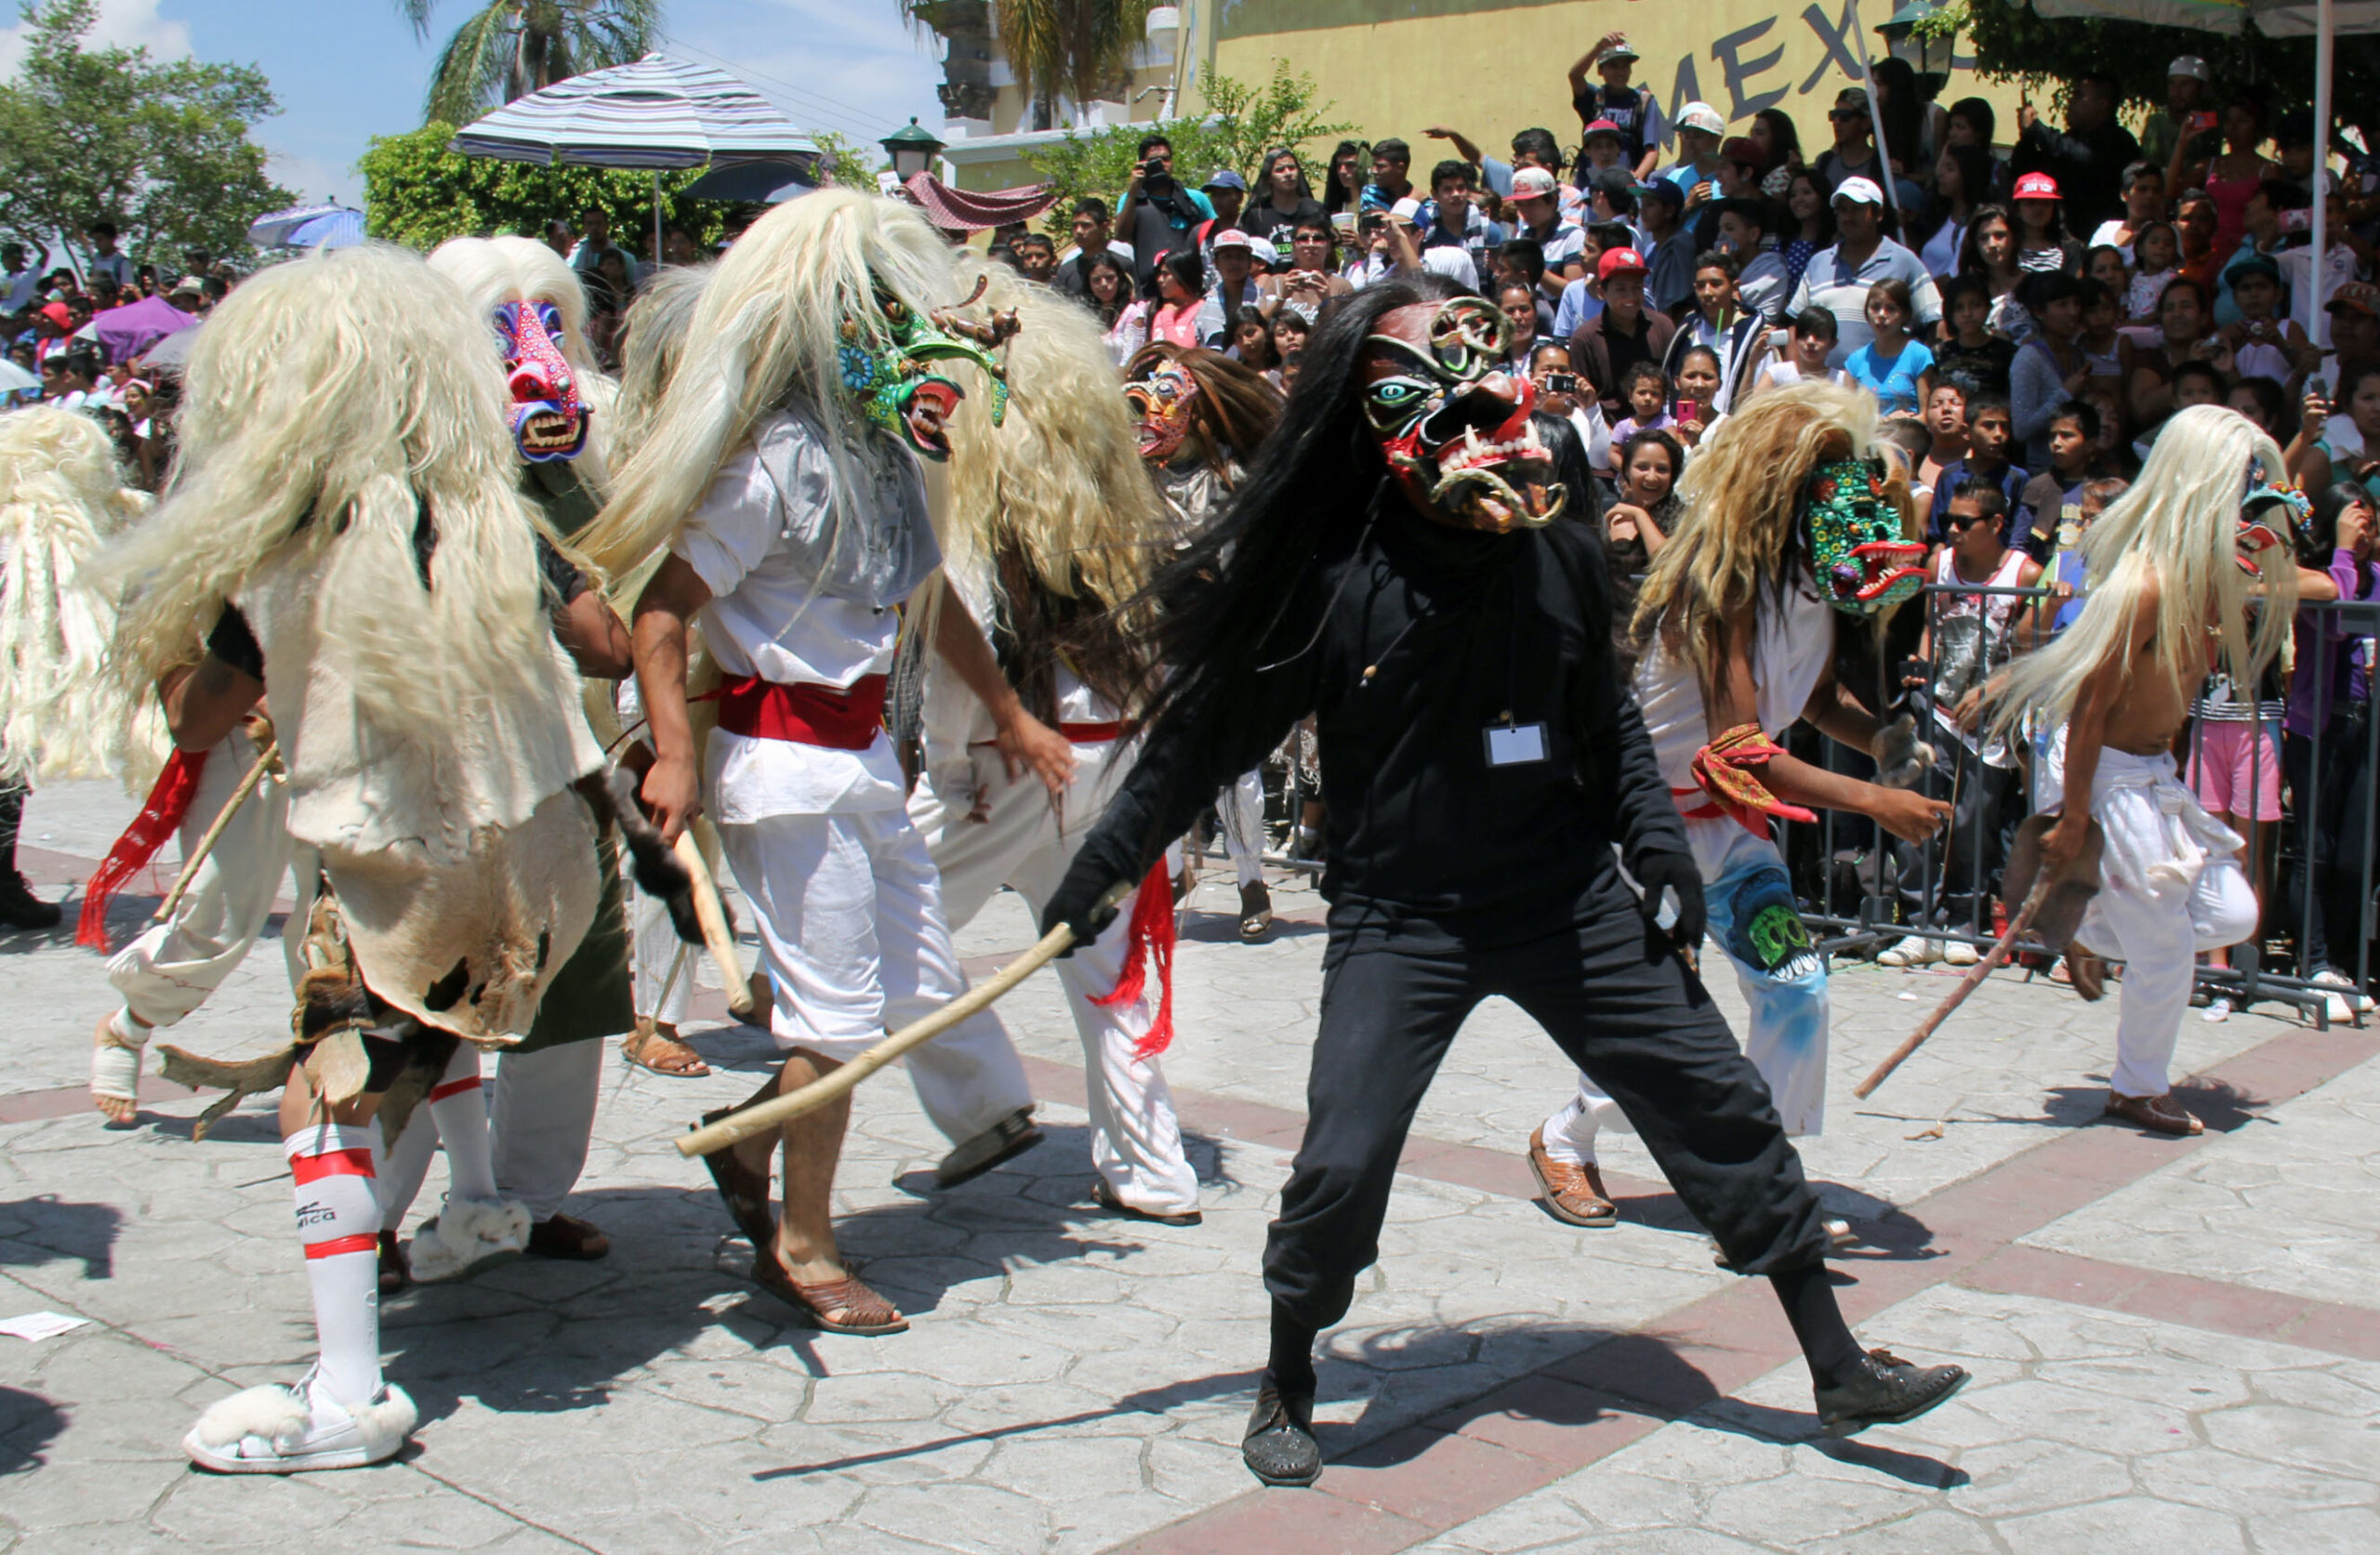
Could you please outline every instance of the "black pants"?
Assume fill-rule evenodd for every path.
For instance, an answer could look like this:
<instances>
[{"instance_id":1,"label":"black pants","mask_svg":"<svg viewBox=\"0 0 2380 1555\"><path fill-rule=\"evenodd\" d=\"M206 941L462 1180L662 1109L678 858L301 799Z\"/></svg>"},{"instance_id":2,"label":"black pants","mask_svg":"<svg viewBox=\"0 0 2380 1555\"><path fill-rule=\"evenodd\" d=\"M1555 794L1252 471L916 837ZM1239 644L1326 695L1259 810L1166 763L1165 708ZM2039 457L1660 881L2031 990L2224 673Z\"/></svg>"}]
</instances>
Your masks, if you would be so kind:
<instances>
[{"instance_id":1,"label":"black pants","mask_svg":"<svg viewBox=\"0 0 2380 1555\"><path fill-rule=\"evenodd\" d=\"M0 788L0 883L11 879L17 875L16 853L23 810L29 790L21 785L11 784Z\"/></svg>"},{"instance_id":2,"label":"black pants","mask_svg":"<svg viewBox=\"0 0 2380 1555\"><path fill-rule=\"evenodd\" d=\"M1622 1108L1688 1210L1712 1232L1739 1270L1759 1273L1810 1265L1824 1256L1820 1206L1762 1081L1698 980L1649 943L1634 897L1613 870L1589 890L1572 928L1542 939L1492 949L1402 949L1397 936L1335 910L1308 1092L1308 1124L1267 1243L1263 1272L1271 1295L1317 1331L1337 1322L1350 1306L1355 1276L1375 1261L1397 1162L1418 1106L1460 1025L1481 1000L1499 994L1515 1002Z\"/></svg>"},{"instance_id":3,"label":"black pants","mask_svg":"<svg viewBox=\"0 0 2380 1555\"><path fill-rule=\"evenodd\" d=\"M2282 760L2297 837L2297 855L2308 867L2292 866L2281 881L2279 904L2287 919L2298 922L2302 964L2306 974L2334 967L2354 977L2360 964L2360 930L2364 917L2361 900L2373 801L2367 709L2360 705L2333 718L2319 745L2309 736L2283 731Z\"/></svg>"},{"instance_id":4,"label":"black pants","mask_svg":"<svg viewBox=\"0 0 2380 1555\"><path fill-rule=\"evenodd\" d=\"M2019 774L2013 769L1989 766L1959 741L1936 731L1932 739L1949 758L1926 771L1922 787L1927 797L1956 802L1947 831L1923 845L1897 838L1892 843L1903 923L1911 926L1955 928L1972 932L1989 932L2013 826L2022 817L2010 814Z\"/></svg>"}]
</instances>

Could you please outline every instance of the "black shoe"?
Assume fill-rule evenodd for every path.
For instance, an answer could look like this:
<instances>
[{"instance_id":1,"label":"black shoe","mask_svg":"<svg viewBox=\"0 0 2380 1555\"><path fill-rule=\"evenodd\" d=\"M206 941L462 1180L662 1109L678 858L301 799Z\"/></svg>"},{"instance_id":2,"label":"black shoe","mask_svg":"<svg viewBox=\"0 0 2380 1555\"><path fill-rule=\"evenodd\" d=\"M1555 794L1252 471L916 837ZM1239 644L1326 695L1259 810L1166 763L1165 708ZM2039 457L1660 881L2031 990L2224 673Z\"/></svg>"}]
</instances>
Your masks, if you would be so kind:
<instances>
[{"instance_id":1,"label":"black shoe","mask_svg":"<svg viewBox=\"0 0 2380 1555\"><path fill-rule=\"evenodd\" d=\"M1873 1425L1904 1423L1924 1415L1951 1396L1970 1378L1967 1371L1957 1364L1919 1367L1880 1349L1870 1351L1854 1373L1835 1386L1816 1389L1816 1401L1824 1436L1847 1437Z\"/></svg>"},{"instance_id":2,"label":"black shoe","mask_svg":"<svg viewBox=\"0 0 2380 1555\"><path fill-rule=\"evenodd\" d=\"M934 1175L937 1188L951 1189L975 1178L1041 1142L1044 1137L1032 1121L1033 1106L1028 1104L957 1146L936 1166Z\"/></svg>"},{"instance_id":3,"label":"black shoe","mask_svg":"<svg viewBox=\"0 0 2380 1555\"><path fill-rule=\"evenodd\" d=\"M0 929L25 930L54 929L62 922L60 906L39 898L21 875L12 873L0 877Z\"/></svg>"},{"instance_id":4,"label":"black shoe","mask_svg":"<svg viewBox=\"0 0 2380 1555\"><path fill-rule=\"evenodd\" d=\"M1197 1209L1175 1213L1163 1213L1143 1209L1125 1204L1104 1178L1096 1178L1092 1189L1092 1197L1098 1206L1111 1213L1170 1227L1194 1227L1202 1224L1202 1213Z\"/></svg>"},{"instance_id":5,"label":"black shoe","mask_svg":"<svg viewBox=\"0 0 2380 1555\"><path fill-rule=\"evenodd\" d=\"M1304 1487L1315 1483L1321 1470L1321 1451L1312 1430L1313 1394L1281 1392L1268 1371L1261 1382L1243 1446L1243 1460L1252 1474L1266 1485Z\"/></svg>"}]
</instances>

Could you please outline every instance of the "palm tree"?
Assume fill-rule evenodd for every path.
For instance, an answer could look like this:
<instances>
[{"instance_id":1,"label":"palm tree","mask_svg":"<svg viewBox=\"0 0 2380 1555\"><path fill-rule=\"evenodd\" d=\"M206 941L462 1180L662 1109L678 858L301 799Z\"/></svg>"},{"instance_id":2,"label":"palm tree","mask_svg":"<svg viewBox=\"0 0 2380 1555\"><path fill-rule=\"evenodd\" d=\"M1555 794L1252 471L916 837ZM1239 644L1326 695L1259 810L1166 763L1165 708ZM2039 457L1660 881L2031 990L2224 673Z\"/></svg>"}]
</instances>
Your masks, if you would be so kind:
<instances>
[{"instance_id":1,"label":"palm tree","mask_svg":"<svg viewBox=\"0 0 2380 1555\"><path fill-rule=\"evenodd\" d=\"M537 91L579 72L634 60L646 54L661 25L661 0L490 0L451 34L439 54L425 99L426 119L462 125L492 108ZM396 0L400 9L422 38L428 38L433 0Z\"/></svg>"},{"instance_id":2,"label":"palm tree","mask_svg":"<svg viewBox=\"0 0 2380 1555\"><path fill-rule=\"evenodd\" d=\"M1047 128L1054 123L1056 99L1062 95L1078 104L1117 96L1128 78L1130 56L1144 36L1150 0L988 0L988 8L1002 52L1022 91L1034 105L1034 127ZM972 21L985 7L959 0L898 0L903 13L909 21L946 33Z\"/></svg>"}]
</instances>

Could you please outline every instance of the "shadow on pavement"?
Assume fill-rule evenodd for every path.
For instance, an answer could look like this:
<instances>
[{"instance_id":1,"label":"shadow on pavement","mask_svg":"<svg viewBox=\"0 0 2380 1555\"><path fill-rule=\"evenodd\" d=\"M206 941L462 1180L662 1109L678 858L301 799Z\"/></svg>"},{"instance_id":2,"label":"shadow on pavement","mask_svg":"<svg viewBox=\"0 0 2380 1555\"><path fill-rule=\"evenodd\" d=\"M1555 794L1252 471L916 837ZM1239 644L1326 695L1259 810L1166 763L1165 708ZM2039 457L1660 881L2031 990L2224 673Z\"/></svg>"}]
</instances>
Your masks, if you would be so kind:
<instances>
[{"instance_id":1,"label":"shadow on pavement","mask_svg":"<svg viewBox=\"0 0 2380 1555\"><path fill-rule=\"evenodd\" d=\"M17 1201L0 1201L0 1265L32 1266L69 1258L83 1262L83 1279L98 1280L112 1278L112 1251L123 1215L108 1205L61 1200L52 1193Z\"/></svg>"},{"instance_id":2,"label":"shadow on pavement","mask_svg":"<svg viewBox=\"0 0 2380 1555\"><path fill-rule=\"evenodd\" d=\"M59 1406L37 1394L0 1385L0 1477L41 1467L46 1462L43 1453L63 1430L68 1417Z\"/></svg>"}]
</instances>

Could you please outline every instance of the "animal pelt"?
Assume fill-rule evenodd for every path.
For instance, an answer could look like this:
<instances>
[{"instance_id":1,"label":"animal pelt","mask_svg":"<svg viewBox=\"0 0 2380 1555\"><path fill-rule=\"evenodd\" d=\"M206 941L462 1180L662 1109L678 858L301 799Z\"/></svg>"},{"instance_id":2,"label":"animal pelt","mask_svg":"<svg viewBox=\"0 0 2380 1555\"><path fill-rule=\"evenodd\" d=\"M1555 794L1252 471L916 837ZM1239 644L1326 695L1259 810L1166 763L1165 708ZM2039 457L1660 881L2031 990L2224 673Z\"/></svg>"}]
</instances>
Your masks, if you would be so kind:
<instances>
[{"instance_id":1,"label":"animal pelt","mask_svg":"<svg viewBox=\"0 0 2380 1555\"><path fill-rule=\"evenodd\" d=\"M847 323L866 334L864 321L879 320L887 298L920 314L959 303L945 244L917 210L896 201L851 190L825 189L773 208L740 237L698 291L668 387L651 415L638 415L639 445L621 451L609 505L578 538L585 552L610 575L626 576L667 544L762 419L790 399L817 419L840 465L870 435L857 397L845 389L840 355ZM842 472L847 489L866 490L866 474L854 465Z\"/></svg>"},{"instance_id":2,"label":"animal pelt","mask_svg":"<svg viewBox=\"0 0 2380 1555\"><path fill-rule=\"evenodd\" d=\"M673 928L682 942L699 946L706 942L694 907L692 876L645 813L638 797L638 775L627 766L614 765L605 771L605 793L631 860L635 881L641 890L662 902L669 913Z\"/></svg>"},{"instance_id":3,"label":"animal pelt","mask_svg":"<svg viewBox=\"0 0 2380 1555\"><path fill-rule=\"evenodd\" d=\"M106 654L115 624L114 601L78 576L90 558L149 508L147 494L124 487L111 441L99 423L87 415L35 405L0 417L0 781L12 784L116 777L142 784L152 778L165 753L152 698L129 696L123 682L107 672Z\"/></svg>"},{"instance_id":4,"label":"animal pelt","mask_svg":"<svg viewBox=\"0 0 2380 1555\"><path fill-rule=\"evenodd\" d=\"M205 1447L228 1449L252 1436L272 1443L280 1452L293 1452L301 1447L311 1421L311 1402L298 1389L265 1384L243 1390L211 1404L193 1428L192 1436ZM337 1401L355 1424L362 1443L354 1457L359 1463L389 1456L417 1423L417 1408L403 1389L389 1383L377 1402Z\"/></svg>"}]
</instances>

